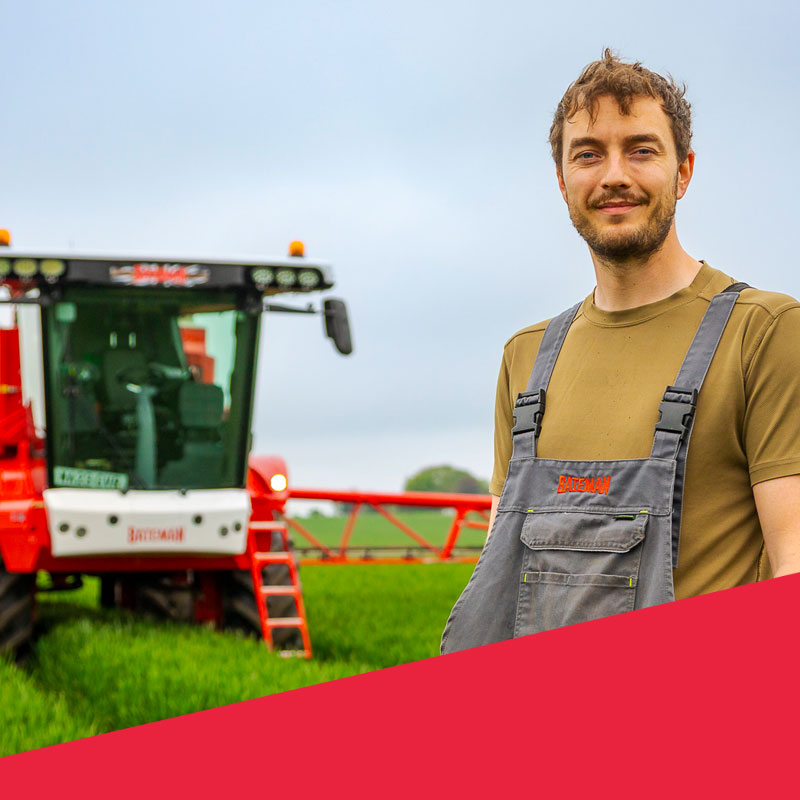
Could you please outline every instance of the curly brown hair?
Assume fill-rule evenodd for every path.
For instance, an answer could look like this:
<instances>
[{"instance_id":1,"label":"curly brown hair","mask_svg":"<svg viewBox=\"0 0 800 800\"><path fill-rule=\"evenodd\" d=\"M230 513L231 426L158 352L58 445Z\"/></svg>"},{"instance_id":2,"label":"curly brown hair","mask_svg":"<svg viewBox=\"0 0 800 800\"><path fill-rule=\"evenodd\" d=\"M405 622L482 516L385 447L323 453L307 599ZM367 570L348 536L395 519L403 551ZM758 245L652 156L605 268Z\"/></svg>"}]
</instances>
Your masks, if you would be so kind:
<instances>
[{"instance_id":1,"label":"curly brown hair","mask_svg":"<svg viewBox=\"0 0 800 800\"><path fill-rule=\"evenodd\" d=\"M596 119L598 100L602 95L611 95L616 101L622 114L629 114L634 100L638 97L650 97L660 101L663 109L670 120L679 163L686 159L691 145L691 106L685 98L686 86L677 84L669 74L666 78L643 67L640 62L625 63L609 48L605 48L601 59L588 64L576 81L569 86L557 107L549 135L553 158L560 173L563 153L563 134L564 124L582 110L587 110L592 121Z\"/></svg>"}]
</instances>

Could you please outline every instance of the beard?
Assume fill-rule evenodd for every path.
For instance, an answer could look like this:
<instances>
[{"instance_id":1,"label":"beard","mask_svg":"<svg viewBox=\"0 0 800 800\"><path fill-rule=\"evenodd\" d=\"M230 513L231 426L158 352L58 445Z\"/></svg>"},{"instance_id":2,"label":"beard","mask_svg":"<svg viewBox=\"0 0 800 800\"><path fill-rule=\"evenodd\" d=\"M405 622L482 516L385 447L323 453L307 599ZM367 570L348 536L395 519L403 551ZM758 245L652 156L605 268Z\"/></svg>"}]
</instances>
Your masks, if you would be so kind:
<instances>
[{"instance_id":1,"label":"beard","mask_svg":"<svg viewBox=\"0 0 800 800\"><path fill-rule=\"evenodd\" d=\"M677 178L675 184L670 191L663 194L654 201L646 196L636 197L622 193L608 193L590 203L590 208L595 208L604 203L615 200L626 200L642 205L650 206L649 218L633 229L628 226L611 224L601 228L592 221L586 212L575 203L568 199L568 206L570 218L577 231L596 255L608 261L619 263L648 257L660 249L668 235L674 219L677 200Z\"/></svg>"}]
</instances>

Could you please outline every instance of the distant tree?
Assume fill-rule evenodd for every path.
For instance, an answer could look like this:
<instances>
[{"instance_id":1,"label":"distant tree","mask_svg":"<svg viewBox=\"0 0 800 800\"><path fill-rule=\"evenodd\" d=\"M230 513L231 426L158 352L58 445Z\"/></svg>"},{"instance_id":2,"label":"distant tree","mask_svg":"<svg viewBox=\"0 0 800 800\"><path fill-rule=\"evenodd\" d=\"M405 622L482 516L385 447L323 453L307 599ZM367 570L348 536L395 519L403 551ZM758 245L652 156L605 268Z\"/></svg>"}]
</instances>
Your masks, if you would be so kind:
<instances>
[{"instance_id":1,"label":"distant tree","mask_svg":"<svg viewBox=\"0 0 800 800\"><path fill-rule=\"evenodd\" d=\"M475 477L466 471L447 465L427 467L406 480L404 487L406 491L423 491L489 494L488 481Z\"/></svg>"}]
</instances>

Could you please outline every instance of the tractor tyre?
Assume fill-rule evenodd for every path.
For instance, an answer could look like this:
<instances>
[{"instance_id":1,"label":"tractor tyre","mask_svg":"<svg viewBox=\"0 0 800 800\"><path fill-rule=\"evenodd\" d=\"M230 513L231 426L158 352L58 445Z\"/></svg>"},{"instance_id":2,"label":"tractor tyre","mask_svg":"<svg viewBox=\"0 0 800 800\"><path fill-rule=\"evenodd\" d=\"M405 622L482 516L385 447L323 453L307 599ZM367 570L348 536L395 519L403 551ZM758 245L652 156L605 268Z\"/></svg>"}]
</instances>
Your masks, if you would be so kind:
<instances>
[{"instance_id":1,"label":"tractor tyre","mask_svg":"<svg viewBox=\"0 0 800 800\"><path fill-rule=\"evenodd\" d=\"M100 578L100 607L106 609L112 609L117 607L117 590L118 578L113 575L102 575Z\"/></svg>"},{"instance_id":2,"label":"tractor tyre","mask_svg":"<svg viewBox=\"0 0 800 800\"><path fill-rule=\"evenodd\" d=\"M133 576L126 576L125 580L133 584L134 605L133 610L137 614L157 620L166 620L174 622L187 622L191 623L195 621L195 594L193 583L189 580L164 573L141 573Z\"/></svg>"},{"instance_id":3,"label":"tractor tyre","mask_svg":"<svg viewBox=\"0 0 800 800\"><path fill-rule=\"evenodd\" d=\"M252 578L249 571L239 570L224 573L220 584L223 597L223 628L240 631L259 638L263 637ZM303 650L304 646L299 628L272 628L273 645L277 650ZM292 597L283 595L266 598L269 618L293 617L297 616L296 600ZM274 577L269 574L278 564L262 569L262 580L265 585L290 585L290 580L282 574ZM280 565L287 574L288 567Z\"/></svg>"},{"instance_id":4,"label":"tractor tyre","mask_svg":"<svg viewBox=\"0 0 800 800\"><path fill-rule=\"evenodd\" d=\"M7 572L0 557L0 655L19 651L32 639L34 627L35 593L36 578L35 573L26 573L20 574Z\"/></svg>"}]
</instances>

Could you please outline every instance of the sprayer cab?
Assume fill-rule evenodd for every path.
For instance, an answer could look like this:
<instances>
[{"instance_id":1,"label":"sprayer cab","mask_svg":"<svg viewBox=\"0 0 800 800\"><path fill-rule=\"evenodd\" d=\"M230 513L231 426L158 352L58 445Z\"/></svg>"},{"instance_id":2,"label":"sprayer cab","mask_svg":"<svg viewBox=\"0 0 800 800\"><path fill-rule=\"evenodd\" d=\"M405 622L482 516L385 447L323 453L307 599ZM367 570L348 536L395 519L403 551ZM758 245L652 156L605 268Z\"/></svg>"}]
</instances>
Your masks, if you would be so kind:
<instances>
[{"instance_id":1,"label":"sprayer cab","mask_svg":"<svg viewBox=\"0 0 800 800\"><path fill-rule=\"evenodd\" d=\"M342 354L352 352L346 309L341 301L328 299L320 310L277 305L269 301L277 294L320 292L334 286L327 266L295 254L285 259L250 261L62 256L15 252L4 248L0 253L0 284L6 292L3 302L16 305L21 350L25 353L21 386L38 430L46 431L48 486L100 489L220 489L245 487L259 325L262 312L284 311L322 314L325 330Z\"/></svg>"},{"instance_id":2,"label":"sprayer cab","mask_svg":"<svg viewBox=\"0 0 800 800\"><path fill-rule=\"evenodd\" d=\"M311 647L296 563L282 514L289 495L286 464L280 456L250 456L252 410L262 312L285 312L322 315L324 331L343 355L353 351L344 303L328 297L321 305L284 305L281 295L321 293L334 285L327 265L306 259L301 242L293 242L288 257L266 260L121 257L19 251L11 247L8 232L0 230L0 656L18 649L33 636L38 575L47 575L52 587L78 588L84 575L99 576L101 604L174 621L208 623L261 636L270 648L310 658Z\"/></svg>"}]
</instances>

